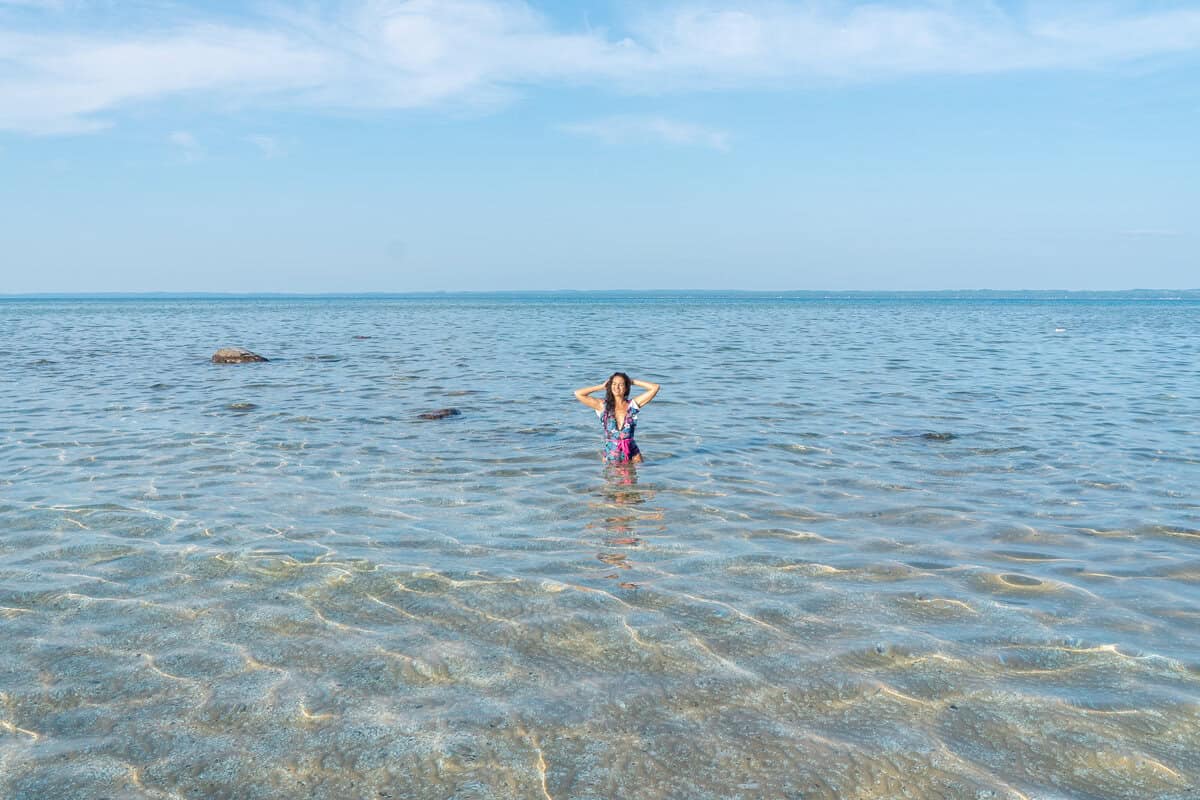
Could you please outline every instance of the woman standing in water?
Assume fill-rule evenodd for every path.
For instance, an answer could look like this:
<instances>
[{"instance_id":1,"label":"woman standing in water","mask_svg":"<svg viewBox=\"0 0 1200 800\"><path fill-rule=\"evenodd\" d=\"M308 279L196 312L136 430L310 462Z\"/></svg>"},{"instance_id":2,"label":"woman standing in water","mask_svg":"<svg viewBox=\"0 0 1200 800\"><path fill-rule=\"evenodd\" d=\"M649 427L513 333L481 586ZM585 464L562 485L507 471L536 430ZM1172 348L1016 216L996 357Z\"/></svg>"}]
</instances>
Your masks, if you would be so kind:
<instances>
[{"instance_id":1,"label":"woman standing in water","mask_svg":"<svg viewBox=\"0 0 1200 800\"><path fill-rule=\"evenodd\" d=\"M605 382L595 386L580 388L574 392L576 399L593 409L601 420L605 436L604 457L605 463L639 463L644 460L634 440L638 412L655 397L661 387L657 384L641 381L631 381L624 372L616 372ZM631 385L647 390L632 401L628 399ZM590 395L601 390L605 391L604 401Z\"/></svg>"}]
</instances>

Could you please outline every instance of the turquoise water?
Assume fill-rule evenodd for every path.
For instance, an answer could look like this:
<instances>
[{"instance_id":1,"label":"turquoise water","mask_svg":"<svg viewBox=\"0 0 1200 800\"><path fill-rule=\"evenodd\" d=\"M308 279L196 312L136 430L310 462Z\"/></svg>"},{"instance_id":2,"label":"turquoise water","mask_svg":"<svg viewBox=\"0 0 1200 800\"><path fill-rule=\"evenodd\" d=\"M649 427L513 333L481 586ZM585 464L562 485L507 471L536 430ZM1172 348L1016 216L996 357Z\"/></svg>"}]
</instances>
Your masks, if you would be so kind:
<instances>
[{"instance_id":1,"label":"turquoise water","mask_svg":"<svg viewBox=\"0 0 1200 800\"><path fill-rule=\"evenodd\" d=\"M9 798L938 798L1196 798L1200 783L1200 301L961 299L580 294L403 298L0 300L0 636L0 797ZM570 394L617 369L664 386L637 429L647 462L632 471L604 470L598 420ZM211 365L210 354L233 344L270 357L267 364ZM419 412L454 406L461 416L425 422Z\"/></svg>"}]
</instances>

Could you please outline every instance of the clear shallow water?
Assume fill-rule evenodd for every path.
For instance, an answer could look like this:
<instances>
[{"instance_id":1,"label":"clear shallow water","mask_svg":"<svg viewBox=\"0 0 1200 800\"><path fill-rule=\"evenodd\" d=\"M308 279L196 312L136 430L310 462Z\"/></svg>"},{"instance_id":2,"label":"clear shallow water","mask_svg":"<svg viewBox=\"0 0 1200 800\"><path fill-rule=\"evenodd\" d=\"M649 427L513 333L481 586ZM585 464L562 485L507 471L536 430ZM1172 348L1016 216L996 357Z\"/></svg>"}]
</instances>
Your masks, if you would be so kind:
<instances>
[{"instance_id":1,"label":"clear shallow water","mask_svg":"<svg viewBox=\"0 0 1200 800\"><path fill-rule=\"evenodd\" d=\"M0 527L0 796L18 798L318 797L409 798L1193 798L1200 787L1200 303L612 298L585 296L531 298L118 301L1 301ZM569 394L617 369L664 384L638 426L646 463L630 474L601 467L599 422ZM273 359L265 365L212 366L207 357L222 345L244 345ZM463 415L429 423L416 414L448 405Z\"/></svg>"}]
</instances>

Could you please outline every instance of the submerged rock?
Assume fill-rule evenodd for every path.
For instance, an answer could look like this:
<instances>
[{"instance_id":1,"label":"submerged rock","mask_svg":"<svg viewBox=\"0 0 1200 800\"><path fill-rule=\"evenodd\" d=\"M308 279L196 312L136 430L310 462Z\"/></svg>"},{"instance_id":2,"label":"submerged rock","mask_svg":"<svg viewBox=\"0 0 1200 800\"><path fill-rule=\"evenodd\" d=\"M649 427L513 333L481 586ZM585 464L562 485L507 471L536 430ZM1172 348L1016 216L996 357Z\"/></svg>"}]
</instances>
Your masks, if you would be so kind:
<instances>
[{"instance_id":1,"label":"submerged rock","mask_svg":"<svg viewBox=\"0 0 1200 800\"><path fill-rule=\"evenodd\" d=\"M957 438L956 434L944 432L927 432L922 434L923 439L937 441L949 441Z\"/></svg>"},{"instance_id":2,"label":"submerged rock","mask_svg":"<svg viewBox=\"0 0 1200 800\"><path fill-rule=\"evenodd\" d=\"M227 405L226 408L231 411L245 412L254 410L260 407L256 404L251 402L234 402Z\"/></svg>"},{"instance_id":3,"label":"submerged rock","mask_svg":"<svg viewBox=\"0 0 1200 800\"><path fill-rule=\"evenodd\" d=\"M419 414L419 418L427 420L437 420L460 415L461 413L457 408L445 408Z\"/></svg>"},{"instance_id":4,"label":"submerged rock","mask_svg":"<svg viewBox=\"0 0 1200 800\"><path fill-rule=\"evenodd\" d=\"M233 364L242 363L265 362L269 360L264 357L243 348L221 348L213 354L211 359L213 363Z\"/></svg>"}]
</instances>

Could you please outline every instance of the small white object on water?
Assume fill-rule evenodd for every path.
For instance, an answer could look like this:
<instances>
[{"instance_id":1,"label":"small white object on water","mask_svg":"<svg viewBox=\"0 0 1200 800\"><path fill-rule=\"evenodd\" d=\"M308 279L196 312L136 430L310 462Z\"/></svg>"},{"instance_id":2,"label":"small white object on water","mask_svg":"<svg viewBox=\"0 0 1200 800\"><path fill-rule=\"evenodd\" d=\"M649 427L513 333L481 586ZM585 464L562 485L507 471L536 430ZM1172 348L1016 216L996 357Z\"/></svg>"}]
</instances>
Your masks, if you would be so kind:
<instances>
[{"instance_id":1,"label":"small white object on water","mask_svg":"<svg viewBox=\"0 0 1200 800\"><path fill-rule=\"evenodd\" d=\"M1061 333L1066 331L1066 329L1064 328L1055 328L1055 332L1057 333Z\"/></svg>"}]
</instances>

